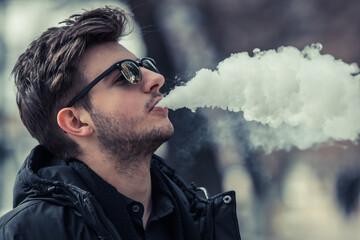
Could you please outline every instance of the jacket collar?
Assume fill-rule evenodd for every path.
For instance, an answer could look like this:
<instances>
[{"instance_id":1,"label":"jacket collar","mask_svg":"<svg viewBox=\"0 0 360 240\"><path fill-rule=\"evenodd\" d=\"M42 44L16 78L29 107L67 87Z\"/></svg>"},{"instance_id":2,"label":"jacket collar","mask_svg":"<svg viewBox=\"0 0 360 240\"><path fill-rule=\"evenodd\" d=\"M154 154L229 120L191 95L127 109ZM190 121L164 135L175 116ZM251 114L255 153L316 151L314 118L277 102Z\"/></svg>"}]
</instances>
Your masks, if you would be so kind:
<instances>
[{"instance_id":1,"label":"jacket collar","mask_svg":"<svg viewBox=\"0 0 360 240\"><path fill-rule=\"evenodd\" d=\"M24 162L18 173L15 181L13 201L14 208L27 198L36 197L41 197L43 198L53 194L56 191L64 191L71 192L76 195L81 194L85 194L88 190L82 180L78 176L68 162L62 159L56 157L48 151L45 147L38 145L31 152Z\"/></svg>"},{"instance_id":2,"label":"jacket collar","mask_svg":"<svg viewBox=\"0 0 360 240\"><path fill-rule=\"evenodd\" d=\"M27 198L32 197L45 197L54 193L55 189L59 194L62 191L69 192L76 197L88 193L89 190L74 169L79 167L80 162L76 161L68 162L62 159L58 158L48 151L45 147L38 145L31 152L23 164L17 175L14 188L14 200L13 202L14 208ZM153 155L152 166L158 168L166 178L168 178L173 185L173 187L178 189L182 196L186 199L193 199L205 203L208 201L200 197L196 192L196 186L191 188L187 186L183 180L177 176L174 170L170 167L157 155Z\"/></svg>"}]
</instances>

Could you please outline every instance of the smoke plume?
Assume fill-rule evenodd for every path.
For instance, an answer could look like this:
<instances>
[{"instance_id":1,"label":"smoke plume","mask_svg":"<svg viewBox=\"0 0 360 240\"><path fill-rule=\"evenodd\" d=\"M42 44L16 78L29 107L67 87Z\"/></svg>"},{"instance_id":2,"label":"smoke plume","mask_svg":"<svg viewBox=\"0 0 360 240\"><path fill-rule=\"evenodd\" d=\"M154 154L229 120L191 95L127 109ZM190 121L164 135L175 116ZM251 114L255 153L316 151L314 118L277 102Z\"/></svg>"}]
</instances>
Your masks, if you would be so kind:
<instances>
[{"instance_id":1,"label":"smoke plume","mask_svg":"<svg viewBox=\"0 0 360 240\"><path fill-rule=\"evenodd\" d=\"M218 108L234 112L242 112L238 117L244 119L249 133L248 137L249 145L254 148L261 147L267 153L279 149L289 150L293 145L300 149L305 149L318 144L345 140L356 141L360 132L360 70L356 63L348 64L328 54L321 54L322 45L318 43L307 46L301 51L294 47L281 47L276 50L261 51L256 48L252 57L246 52L233 54L228 58L219 63L216 70L202 69L185 85L176 87L157 106L166 106L170 109L188 108L195 112L198 107Z\"/></svg>"}]
</instances>

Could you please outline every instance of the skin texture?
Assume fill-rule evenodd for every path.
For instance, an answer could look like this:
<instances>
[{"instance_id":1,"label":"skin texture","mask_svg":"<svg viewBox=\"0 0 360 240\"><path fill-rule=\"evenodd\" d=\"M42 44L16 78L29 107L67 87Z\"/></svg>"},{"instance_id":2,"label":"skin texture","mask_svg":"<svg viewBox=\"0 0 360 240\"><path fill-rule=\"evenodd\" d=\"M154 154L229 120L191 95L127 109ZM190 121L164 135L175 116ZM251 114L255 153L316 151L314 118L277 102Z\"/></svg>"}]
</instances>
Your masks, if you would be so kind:
<instances>
[{"instance_id":1,"label":"skin texture","mask_svg":"<svg viewBox=\"0 0 360 240\"><path fill-rule=\"evenodd\" d=\"M135 85L119 77L119 71L115 70L89 91L92 109L89 113L84 108L63 108L58 114L58 125L67 132L68 136L79 144L84 154L77 158L86 164L101 177L123 194L143 204L145 210L143 218L144 229L152 209L150 163L152 155L158 147L173 135L173 127L168 117L168 110L164 108L153 107L163 97L158 91L164 83L164 77L160 74L151 71L141 67L143 81ZM107 42L92 47L85 52L79 63L79 67L88 83L89 83L110 66L116 62L125 59L137 60L137 57L117 42Z\"/></svg>"}]
</instances>

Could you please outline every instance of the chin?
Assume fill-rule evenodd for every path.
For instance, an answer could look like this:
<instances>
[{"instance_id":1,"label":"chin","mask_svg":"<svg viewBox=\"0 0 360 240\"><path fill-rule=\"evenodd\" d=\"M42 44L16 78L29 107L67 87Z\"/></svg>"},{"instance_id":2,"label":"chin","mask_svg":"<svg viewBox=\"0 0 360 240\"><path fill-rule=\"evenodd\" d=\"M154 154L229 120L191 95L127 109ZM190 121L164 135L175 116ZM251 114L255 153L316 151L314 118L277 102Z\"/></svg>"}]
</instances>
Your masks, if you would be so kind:
<instances>
[{"instance_id":1,"label":"chin","mask_svg":"<svg viewBox=\"0 0 360 240\"><path fill-rule=\"evenodd\" d=\"M174 132L174 129L172 124L168 124L170 125L163 126L159 128L155 128L153 129L147 134L142 137L144 137L141 142L142 148L142 150L146 149L150 152L153 153L164 143L168 140L170 139Z\"/></svg>"},{"instance_id":2,"label":"chin","mask_svg":"<svg viewBox=\"0 0 360 240\"><path fill-rule=\"evenodd\" d=\"M170 123L166 126L165 126L159 131L161 136L164 140L164 142L170 139L174 133L174 128L172 124Z\"/></svg>"}]
</instances>

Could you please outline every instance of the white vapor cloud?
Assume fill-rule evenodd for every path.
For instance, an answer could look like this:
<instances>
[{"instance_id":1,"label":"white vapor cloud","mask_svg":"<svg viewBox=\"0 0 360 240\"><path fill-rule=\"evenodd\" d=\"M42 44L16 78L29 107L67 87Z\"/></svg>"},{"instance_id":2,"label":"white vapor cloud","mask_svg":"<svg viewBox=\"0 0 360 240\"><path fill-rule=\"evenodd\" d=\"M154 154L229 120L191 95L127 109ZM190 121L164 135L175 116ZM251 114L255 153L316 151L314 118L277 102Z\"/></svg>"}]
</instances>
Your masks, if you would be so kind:
<instances>
[{"instance_id":1,"label":"white vapor cloud","mask_svg":"<svg viewBox=\"0 0 360 240\"><path fill-rule=\"evenodd\" d=\"M253 57L246 52L233 54L228 58L219 63L216 70L202 69L186 85L177 87L171 92L157 106L166 106L170 109L188 108L195 112L197 108L207 107L216 108L236 112L243 112L243 116L246 121L246 126L249 130L249 144L254 148L262 147L267 153L277 149L289 149L293 146L303 149L309 148L315 144L344 140L356 141L360 132L360 81L359 68L356 63L349 64L328 54L321 54L322 45L318 43L307 46L301 51L294 47L281 47L276 50L261 51L255 48Z\"/></svg>"}]
</instances>

